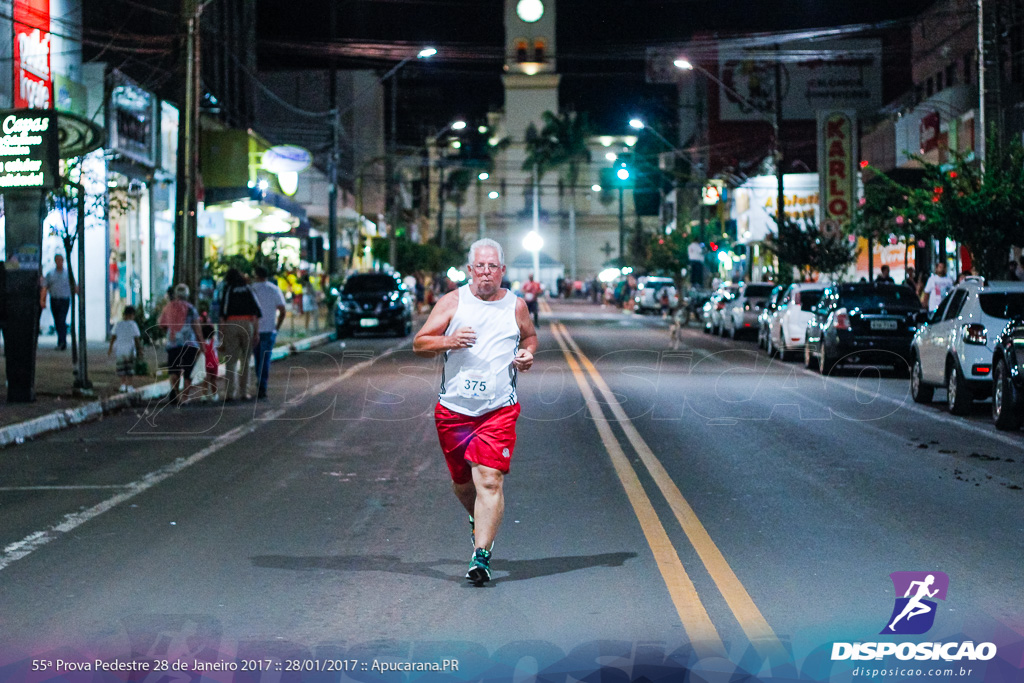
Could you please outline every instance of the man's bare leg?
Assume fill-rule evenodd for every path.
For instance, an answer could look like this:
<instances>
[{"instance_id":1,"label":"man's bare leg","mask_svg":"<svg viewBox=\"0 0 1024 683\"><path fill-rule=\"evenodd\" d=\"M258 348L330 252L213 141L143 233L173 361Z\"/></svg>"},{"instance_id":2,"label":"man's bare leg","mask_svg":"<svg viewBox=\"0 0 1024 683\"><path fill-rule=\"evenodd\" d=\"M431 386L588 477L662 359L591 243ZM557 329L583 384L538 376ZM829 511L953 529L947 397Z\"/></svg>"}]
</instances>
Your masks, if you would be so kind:
<instances>
[{"instance_id":1,"label":"man's bare leg","mask_svg":"<svg viewBox=\"0 0 1024 683\"><path fill-rule=\"evenodd\" d=\"M453 490L460 503L464 506L470 516L474 516L476 497L477 497L475 485L472 480L463 484L453 483Z\"/></svg>"},{"instance_id":2,"label":"man's bare leg","mask_svg":"<svg viewBox=\"0 0 1024 683\"><path fill-rule=\"evenodd\" d=\"M475 491L475 502L473 514L475 521L475 543L477 548L490 549L493 543L503 518L504 509L503 486L503 475L499 470L482 465L472 464L472 472Z\"/></svg>"}]
</instances>

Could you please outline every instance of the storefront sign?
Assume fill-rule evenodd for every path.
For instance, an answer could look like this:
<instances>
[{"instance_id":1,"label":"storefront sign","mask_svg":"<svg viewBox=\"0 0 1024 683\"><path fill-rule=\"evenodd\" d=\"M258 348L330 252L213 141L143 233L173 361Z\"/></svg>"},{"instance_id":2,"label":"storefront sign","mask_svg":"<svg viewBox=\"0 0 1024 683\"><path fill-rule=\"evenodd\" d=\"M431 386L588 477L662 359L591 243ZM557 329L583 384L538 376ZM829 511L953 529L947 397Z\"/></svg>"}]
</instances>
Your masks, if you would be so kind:
<instances>
[{"instance_id":1,"label":"storefront sign","mask_svg":"<svg viewBox=\"0 0 1024 683\"><path fill-rule=\"evenodd\" d=\"M819 117L819 153L821 157L819 167L822 171L822 229L831 234L835 234L852 221L856 195L856 172L854 166L854 151L855 137L854 120L850 114L843 112L828 112Z\"/></svg>"},{"instance_id":2,"label":"storefront sign","mask_svg":"<svg viewBox=\"0 0 1024 683\"><path fill-rule=\"evenodd\" d=\"M713 180L702 186L702 201L704 205L711 206L716 205L723 200L724 190L724 181L720 180Z\"/></svg>"},{"instance_id":3,"label":"storefront sign","mask_svg":"<svg viewBox=\"0 0 1024 683\"><path fill-rule=\"evenodd\" d=\"M51 48L49 0L14 0L13 9L14 40L13 45L14 85L14 107L49 109L53 103L51 69Z\"/></svg>"},{"instance_id":4,"label":"storefront sign","mask_svg":"<svg viewBox=\"0 0 1024 683\"><path fill-rule=\"evenodd\" d=\"M55 187L58 181L58 169L59 153L57 127L54 115L50 112L30 109L0 111L0 191L9 191L17 189L45 189Z\"/></svg>"},{"instance_id":5,"label":"storefront sign","mask_svg":"<svg viewBox=\"0 0 1024 683\"><path fill-rule=\"evenodd\" d=\"M111 92L109 111L109 148L134 160L149 166L155 166L156 130L156 99L154 95L131 83L125 77L115 74L117 83Z\"/></svg>"}]
</instances>

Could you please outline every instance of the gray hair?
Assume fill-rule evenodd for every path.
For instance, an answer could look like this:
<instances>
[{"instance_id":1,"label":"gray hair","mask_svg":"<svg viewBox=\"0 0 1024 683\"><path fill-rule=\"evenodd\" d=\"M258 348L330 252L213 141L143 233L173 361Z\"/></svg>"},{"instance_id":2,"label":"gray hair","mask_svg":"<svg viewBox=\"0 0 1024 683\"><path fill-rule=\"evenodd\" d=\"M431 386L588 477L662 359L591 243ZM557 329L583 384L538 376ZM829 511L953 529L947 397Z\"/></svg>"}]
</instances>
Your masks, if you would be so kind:
<instances>
[{"instance_id":1,"label":"gray hair","mask_svg":"<svg viewBox=\"0 0 1024 683\"><path fill-rule=\"evenodd\" d=\"M174 289L174 298L177 300L185 300L189 298L190 294L190 290L187 284L181 283L176 285Z\"/></svg>"},{"instance_id":2,"label":"gray hair","mask_svg":"<svg viewBox=\"0 0 1024 683\"><path fill-rule=\"evenodd\" d=\"M488 238L484 238L476 241L471 244L468 253L468 264L472 264L474 260L474 254L479 248L490 247L496 249L500 265L504 265L504 254L503 249L497 241Z\"/></svg>"}]
</instances>

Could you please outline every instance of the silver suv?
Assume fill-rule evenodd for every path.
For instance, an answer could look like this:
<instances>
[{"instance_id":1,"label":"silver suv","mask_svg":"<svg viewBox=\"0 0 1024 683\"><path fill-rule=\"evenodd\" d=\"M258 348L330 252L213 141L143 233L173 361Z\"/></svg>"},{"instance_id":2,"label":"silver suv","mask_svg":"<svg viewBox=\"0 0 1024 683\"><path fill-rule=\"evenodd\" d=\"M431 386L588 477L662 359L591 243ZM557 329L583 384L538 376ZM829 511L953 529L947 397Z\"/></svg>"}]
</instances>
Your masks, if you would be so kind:
<instances>
[{"instance_id":1,"label":"silver suv","mask_svg":"<svg viewBox=\"0 0 1024 683\"><path fill-rule=\"evenodd\" d=\"M969 413L972 400L988 398L992 388L992 359L999 334L1010 318L1024 316L1024 282L987 282L981 277L969 277L948 292L935 311L928 315L927 322L920 326L913 339L911 350L911 395L917 403L931 402L935 387L946 387L948 408L952 414L962 415Z\"/></svg>"}]
</instances>

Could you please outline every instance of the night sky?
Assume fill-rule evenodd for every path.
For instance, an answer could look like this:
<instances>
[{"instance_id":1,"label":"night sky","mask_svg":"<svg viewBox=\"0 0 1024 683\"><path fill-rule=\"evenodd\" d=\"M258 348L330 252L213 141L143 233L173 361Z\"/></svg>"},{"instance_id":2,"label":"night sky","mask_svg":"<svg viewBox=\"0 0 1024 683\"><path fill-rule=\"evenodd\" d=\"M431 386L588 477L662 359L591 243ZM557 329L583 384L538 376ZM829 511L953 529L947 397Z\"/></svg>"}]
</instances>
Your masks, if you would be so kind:
<instances>
[{"instance_id":1,"label":"night sky","mask_svg":"<svg viewBox=\"0 0 1024 683\"><path fill-rule=\"evenodd\" d=\"M299 13L295 3L278 0L257 0L260 69L301 66L328 67L332 60L341 68L387 68L422 45L435 45L441 52L429 62L412 63L402 71L399 123L403 139L419 139L424 130L434 130L456 115L477 118L502 104L501 72L504 38L502 0L337 0L333 42L330 0L303 0ZM559 0L557 45L562 84L562 106L590 112L596 124L607 132L632 111L664 109L673 97L671 88L644 84L644 52L647 47L686 41L695 34L766 32L899 20L912 16L931 4L933 0L858 0L854 2L816 0Z\"/></svg>"}]
</instances>

